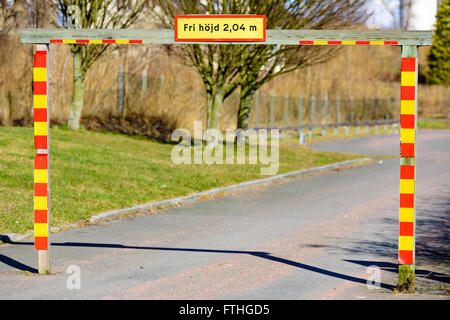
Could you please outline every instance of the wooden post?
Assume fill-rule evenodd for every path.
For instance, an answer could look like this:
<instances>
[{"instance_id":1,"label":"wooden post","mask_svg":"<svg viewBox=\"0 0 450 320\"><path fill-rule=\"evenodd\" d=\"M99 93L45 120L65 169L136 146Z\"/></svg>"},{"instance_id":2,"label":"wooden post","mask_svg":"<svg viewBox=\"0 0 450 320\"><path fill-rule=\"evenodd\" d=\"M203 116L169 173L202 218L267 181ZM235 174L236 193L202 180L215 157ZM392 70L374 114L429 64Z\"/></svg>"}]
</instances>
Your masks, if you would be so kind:
<instances>
[{"instance_id":1,"label":"wooden post","mask_svg":"<svg viewBox=\"0 0 450 320\"><path fill-rule=\"evenodd\" d=\"M49 274L51 271L50 254L50 156L49 150L50 120L49 90L48 81L49 77L48 73L49 61L49 45L37 44L34 58L33 81L34 138L34 143L37 153L34 159L34 225L35 249L38 250L38 270L39 274Z\"/></svg>"},{"instance_id":2,"label":"wooden post","mask_svg":"<svg viewBox=\"0 0 450 320\"><path fill-rule=\"evenodd\" d=\"M353 97L350 97L348 101L349 101L349 120L350 124L353 124L354 117L354 113L353 109L354 105L353 102ZM346 129L346 135L350 134L349 133L349 126L347 126ZM359 133L359 125L357 128L357 133Z\"/></svg>"},{"instance_id":3,"label":"wooden post","mask_svg":"<svg viewBox=\"0 0 450 320\"><path fill-rule=\"evenodd\" d=\"M315 125L315 115L316 111L315 106L315 98L313 95L310 99L311 109L310 107L311 115L311 125ZM309 137L312 138L313 132L313 128L310 128L309 131Z\"/></svg>"},{"instance_id":4,"label":"wooden post","mask_svg":"<svg viewBox=\"0 0 450 320\"><path fill-rule=\"evenodd\" d=\"M365 97L363 97L362 102L362 113L361 120L369 120L366 117L367 102Z\"/></svg>"},{"instance_id":5,"label":"wooden post","mask_svg":"<svg viewBox=\"0 0 450 320\"><path fill-rule=\"evenodd\" d=\"M326 124L327 122L327 116L328 100L328 96L329 95L325 94L323 102L322 117L322 124ZM325 136L325 127L323 127L322 130L322 136Z\"/></svg>"},{"instance_id":6,"label":"wooden post","mask_svg":"<svg viewBox=\"0 0 450 320\"><path fill-rule=\"evenodd\" d=\"M289 98L288 94L285 94L285 110L284 108L285 127L289 127Z\"/></svg>"},{"instance_id":7,"label":"wooden post","mask_svg":"<svg viewBox=\"0 0 450 320\"><path fill-rule=\"evenodd\" d=\"M255 94L254 101L255 105L254 120L254 125L257 129L259 126L259 92L256 92Z\"/></svg>"},{"instance_id":8,"label":"wooden post","mask_svg":"<svg viewBox=\"0 0 450 320\"><path fill-rule=\"evenodd\" d=\"M322 119L322 124L326 124L327 122L327 114L328 100L328 96L329 95L325 94L323 102Z\"/></svg>"},{"instance_id":9,"label":"wooden post","mask_svg":"<svg viewBox=\"0 0 450 320\"><path fill-rule=\"evenodd\" d=\"M274 97L272 94L270 97L270 128L272 128L276 125L274 123L275 113L275 102Z\"/></svg>"},{"instance_id":10,"label":"wooden post","mask_svg":"<svg viewBox=\"0 0 450 320\"><path fill-rule=\"evenodd\" d=\"M389 118L388 117L388 116L390 109L390 98L388 97L386 97L386 106L385 115L385 119Z\"/></svg>"},{"instance_id":11,"label":"wooden post","mask_svg":"<svg viewBox=\"0 0 450 320\"><path fill-rule=\"evenodd\" d=\"M160 84L159 91L160 95L162 95L165 89L165 76L166 75L162 74L160 76Z\"/></svg>"},{"instance_id":12,"label":"wooden post","mask_svg":"<svg viewBox=\"0 0 450 320\"><path fill-rule=\"evenodd\" d=\"M141 80L141 98L144 97L145 97L147 90L148 78L147 74L148 75L147 69L145 69L142 71Z\"/></svg>"},{"instance_id":13,"label":"wooden post","mask_svg":"<svg viewBox=\"0 0 450 320\"><path fill-rule=\"evenodd\" d=\"M384 120L387 120L389 115L390 98L388 96L386 99L386 108L384 118ZM387 131L387 123L385 123L384 126L384 131Z\"/></svg>"},{"instance_id":14,"label":"wooden post","mask_svg":"<svg viewBox=\"0 0 450 320\"><path fill-rule=\"evenodd\" d=\"M299 135L299 143L300 145L305 144L306 138L304 133L300 132Z\"/></svg>"},{"instance_id":15,"label":"wooden post","mask_svg":"<svg viewBox=\"0 0 450 320\"><path fill-rule=\"evenodd\" d=\"M118 82L117 101L117 109L120 116L124 115L123 114L124 98L124 79L123 66L121 65L119 66L118 77Z\"/></svg>"},{"instance_id":16,"label":"wooden post","mask_svg":"<svg viewBox=\"0 0 450 320\"><path fill-rule=\"evenodd\" d=\"M375 98L374 103L374 118L372 119L377 119L378 117L379 112L380 110L379 99L377 98Z\"/></svg>"},{"instance_id":17,"label":"wooden post","mask_svg":"<svg viewBox=\"0 0 450 320\"><path fill-rule=\"evenodd\" d=\"M305 136L302 132L302 128L303 110L303 99L301 96L298 101L298 124L299 142L300 144L304 144L305 142Z\"/></svg>"},{"instance_id":18,"label":"wooden post","mask_svg":"<svg viewBox=\"0 0 450 320\"><path fill-rule=\"evenodd\" d=\"M336 99L336 122L339 123L341 122L341 116L340 103L340 99L338 96Z\"/></svg>"},{"instance_id":19,"label":"wooden post","mask_svg":"<svg viewBox=\"0 0 450 320\"><path fill-rule=\"evenodd\" d=\"M396 97L391 97L390 105L392 106L393 104L395 109L396 105Z\"/></svg>"},{"instance_id":20,"label":"wooden post","mask_svg":"<svg viewBox=\"0 0 450 320\"><path fill-rule=\"evenodd\" d=\"M301 131L302 122L303 116L303 99L304 98L300 97L298 103L298 123L299 131Z\"/></svg>"},{"instance_id":21,"label":"wooden post","mask_svg":"<svg viewBox=\"0 0 450 320\"><path fill-rule=\"evenodd\" d=\"M340 99L338 96L335 101L336 105L336 124L339 124L341 120L340 105ZM338 133L338 125L336 125L335 130L335 135L339 134Z\"/></svg>"},{"instance_id":22,"label":"wooden post","mask_svg":"<svg viewBox=\"0 0 450 320\"><path fill-rule=\"evenodd\" d=\"M417 46L402 46L401 88L401 118L400 141L400 205L399 214L398 267L398 291L414 292L415 272L415 193L416 161L416 150L415 146L417 122L417 94L418 72Z\"/></svg>"},{"instance_id":23,"label":"wooden post","mask_svg":"<svg viewBox=\"0 0 450 320\"><path fill-rule=\"evenodd\" d=\"M350 97L349 104L350 102L350 123L353 123L354 121L354 102L353 97Z\"/></svg>"},{"instance_id":24,"label":"wooden post","mask_svg":"<svg viewBox=\"0 0 450 320\"><path fill-rule=\"evenodd\" d=\"M164 74L161 74L160 77L159 82L158 99L158 104L160 108L164 109L164 105L165 103L164 99L165 85L165 78Z\"/></svg>"}]
</instances>

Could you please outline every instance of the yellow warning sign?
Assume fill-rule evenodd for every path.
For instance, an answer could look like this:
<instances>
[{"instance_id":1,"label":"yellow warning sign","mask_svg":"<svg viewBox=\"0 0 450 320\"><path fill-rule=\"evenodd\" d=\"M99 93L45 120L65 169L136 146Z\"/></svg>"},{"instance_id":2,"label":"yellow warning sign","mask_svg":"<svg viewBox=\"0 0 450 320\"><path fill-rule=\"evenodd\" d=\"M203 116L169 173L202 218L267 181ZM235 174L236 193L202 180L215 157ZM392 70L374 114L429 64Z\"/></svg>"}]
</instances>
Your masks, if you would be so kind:
<instances>
[{"instance_id":1,"label":"yellow warning sign","mask_svg":"<svg viewBox=\"0 0 450 320\"><path fill-rule=\"evenodd\" d=\"M184 16L175 16L175 41L198 42L204 41L211 42L231 42L235 41L246 42L262 42L266 40L266 15L186 15Z\"/></svg>"}]
</instances>

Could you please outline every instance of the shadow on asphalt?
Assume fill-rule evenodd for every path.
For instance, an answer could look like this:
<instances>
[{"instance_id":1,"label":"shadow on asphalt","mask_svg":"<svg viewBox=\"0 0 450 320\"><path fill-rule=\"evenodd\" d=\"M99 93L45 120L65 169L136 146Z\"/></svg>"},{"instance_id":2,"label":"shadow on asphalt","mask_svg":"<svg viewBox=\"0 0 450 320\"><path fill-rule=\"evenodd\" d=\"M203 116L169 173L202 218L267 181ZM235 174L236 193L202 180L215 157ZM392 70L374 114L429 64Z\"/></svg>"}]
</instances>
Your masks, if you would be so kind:
<instances>
[{"instance_id":1,"label":"shadow on asphalt","mask_svg":"<svg viewBox=\"0 0 450 320\"><path fill-rule=\"evenodd\" d=\"M344 261L356 264L367 267L371 266L375 266L385 271L396 273L398 272L398 265L393 263L388 262L374 261L370 261L348 260L342 260ZM424 278L445 283L450 283L450 275L432 271L421 269L415 269L415 275Z\"/></svg>"},{"instance_id":2,"label":"shadow on asphalt","mask_svg":"<svg viewBox=\"0 0 450 320\"><path fill-rule=\"evenodd\" d=\"M3 263L12 267L19 270L28 272L33 273L38 273L38 270L22 263L18 261L1 254L0 255L0 262L4 262Z\"/></svg>"},{"instance_id":3,"label":"shadow on asphalt","mask_svg":"<svg viewBox=\"0 0 450 320\"><path fill-rule=\"evenodd\" d=\"M450 201L447 194L440 193L428 198L419 197L416 216L416 265L441 263L445 266L450 265L450 253L449 249L450 239ZM332 277L363 284L366 284L366 280L294 261L273 256L266 252L185 248L144 247L105 243L94 243L64 242L62 243L52 243L52 246L73 247L85 247L169 251L239 254L245 254L285 264L302 269ZM368 254L378 256L381 261L343 260L352 263L367 267L375 265L386 271L396 273L398 272L398 265L390 262L382 262L384 258L390 259L397 255L398 246L396 237L387 237L385 233L374 233L373 238L378 240L369 240L348 239L354 244L349 248L316 244L304 244L303 247L328 247L346 251L352 254ZM450 275L438 272L422 269L416 269L416 276L440 282L450 284ZM0 262L19 270L32 273L38 273L36 269L4 255L0 254ZM398 217L394 218L386 218L382 220L385 229L392 230L391 235L396 234L398 226ZM3 236L1 241L15 245L33 245L33 242L14 242ZM393 285L382 284L382 288L395 289Z\"/></svg>"},{"instance_id":4,"label":"shadow on asphalt","mask_svg":"<svg viewBox=\"0 0 450 320\"><path fill-rule=\"evenodd\" d=\"M266 252L252 251L223 250L207 249L183 248L148 247L144 246L132 246L119 244L101 243L64 242L62 243L52 243L51 246L74 247L84 247L107 248L128 249L147 250L170 251L193 252L215 253L236 254L245 254L285 264L302 269L328 276L359 283L366 284L367 280L339 273L290 260L273 256ZM10 266L24 271L35 272L38 271L17 261L0 254L0 261ZM18 245L33 245L33 242L11 242L11 244ZM392 290L396 287L391 285L382 283L381 287Z\"/></svg>"},{"instance_id":5,"label":"shadow on asphalt","mask_svg":"<svg viewBox=\"0 0 450 320\"><path fill-rule=\"evenodd\" d=\"M415 248L417 261L429 263L437 262L450 264L450 201L447 194L442 193L429 198L424 198L420 197L417 201L415 234L416 238ZM378 233L374 233L375 237L379 241L358 241L356 247L359 248L358 252L375 254L380 257L392 257L392 253L397 251L397 237L386 237L386 234ZM398 230L398 218L396 213L394 218L384 218L382 221L384 228L390 230ZM349 253L351 251L355 252L353 247L348 249ZM382 210L388 210L388 208L382 208Z\"/></svg>"},{"instance_id":6,"label":"shadow on asphalt","mask_svg":"<svg viewBox=\"0 0 450 320\"><path fill-rule=\"evenodd\" d=\"M441 269L447 270L450 263L450 201L447 193L438 193L428 198L418 197L416 212L416 227L415 231L416 239L415 249L416 263L416 268L415 272L418 277L436 281L447 284L450 284L450 273L444 273L417 268L417 266L424 265L428 268L433 268L437 265L441 266ZM386 237L386 233L374 233L373 238L378 240L367 241L363 241L355 239L347 239L353 244L349 249L341 246L327 246L333 248L345 251L352 254L361 254L379 257L382 261L385 258L390 260L397 255L398 246L397 237ZM344 260L345 261L365 266L375 265L386 271L398 273L398 265L390 262L374 261ZM382 221L385 230L391 230L398 235L398 217L394 218L384 218ZM395 234L390 232L387 234Z\"/></svg>"}]
</instances>

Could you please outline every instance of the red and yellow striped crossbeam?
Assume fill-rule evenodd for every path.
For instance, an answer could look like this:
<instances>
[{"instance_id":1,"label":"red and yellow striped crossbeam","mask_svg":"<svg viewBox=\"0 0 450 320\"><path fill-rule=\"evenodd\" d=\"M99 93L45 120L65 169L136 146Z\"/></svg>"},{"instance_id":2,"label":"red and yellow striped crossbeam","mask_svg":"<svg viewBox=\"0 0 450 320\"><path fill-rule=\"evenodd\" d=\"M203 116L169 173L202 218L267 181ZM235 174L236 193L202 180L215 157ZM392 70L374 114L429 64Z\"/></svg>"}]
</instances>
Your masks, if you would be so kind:
<instances>
[{"instance_id":1,"label":"red and yellow striped crossbeam","mask_svg":"<svg viewBox=\"0 0 450 320\"><path fill-rule=\"evenodd\" d=\"M126 40L126 39L121 40L99 39L52 39L51 38L50 43L56 43L77 44L142 44L142 40L134 40L130 39Z\"/></svg>"},{"instance_id":2,"label":"red and yellow striped crossbeam","mask_svg":"<svg viewBox=\"0 0 450 320\"><path fill-rule=\"evenodd\" d=\"M301 45L398 45L398 41L324 41L326 40L319 41L315 40L311 41L304 41L303 40L299 41L300 46Z\"/></svg>"},{"instance_id":3,"label":"red and yellow striped crossbeam","mask_svg":"<svg viewBox=\"0 0 450 320\"><path fill-rule=\"evenodd\" d=\"M401 154L400 177L400 202L399 225L399 264L414 265L414 208L415 178L415 156L416 118L416 58L407 57L403 57L401 71L401 121L400 138Z\"/></svg>"},{"instance_id":4,"label":"red and yellow striped crossbeam","mask_svg":"<svg viewBox=\"0 0 450 320\"><path fill-rule=\"evenodd\" d=\"M120 39L116 40L106 39L50 39L50 43L80 44L142 44L144 40L128 39ZM398 45L398 41L337 41L315 40L300 40L299 43L301 45Z\"/></svg>"},{"instance_id":5,"label":"red and yellow striped crossbeam","mask_svg":"<svg viewBox=\"0 0 450 320\"><path fill-rule=\"evenodd\" d=\"M35 250L48 250L48 183L49 179L48 168L48 132L47 86L47 51L36 51L34 59L33 78L33 95L34 117L34 139L35 149L38 149L38 154L35 156L34 163L34 220ZM47 153L39 153L42 150Z\"/></svg>"}]
</instances>

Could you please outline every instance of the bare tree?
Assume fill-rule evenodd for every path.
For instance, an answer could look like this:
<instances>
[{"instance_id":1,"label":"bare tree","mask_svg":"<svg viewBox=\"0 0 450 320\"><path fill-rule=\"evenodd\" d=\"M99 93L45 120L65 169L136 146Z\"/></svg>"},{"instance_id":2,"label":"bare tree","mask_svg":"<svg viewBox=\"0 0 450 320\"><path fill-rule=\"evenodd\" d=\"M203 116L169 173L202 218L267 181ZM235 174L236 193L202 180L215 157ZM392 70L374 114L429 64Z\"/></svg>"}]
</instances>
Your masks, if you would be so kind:
<instances>
[{"instance_id":1,"label":"bare tree","mask_svg":"<svg viewBox=\"0 0 450 320\"><path fill-rule=\"evenodd\" d=\"M400 28L405 30L409 28L412 17L412 10L413 0L400 0Z\"/></svg>"},{"instance_id":2,"label":"bare tree","mask_svg":"<svg viewBox=\"0 0 450 320\"><path fill-rule=\"evenodd\" d=\"M241 88L240 101L238 116L238 128L247 128L251 102L254 94L259 87L276 76L293 71L300 67L322 62L331 58L336 53L337 47L319 47L264 45L210 45L191 44L183 46L183 53L198 71L204 82L206 93L206 112L208 128L218 128L224 100L237 88ZM310 29L337 28L349 25L363 19L364 13L361 9L366 1L360 0L337 0L332 2L315 0L269 0L265 1L247 0L232 0L228 1L212 0L199 1L191 0L174 1L160 0L159 4L162 9L159 19L164 27L173 27L173 16L179 14L265 14L267 18L266 25L268 29L297 29L306 28Z\"/></svg>"},{"instance_id":3,"label":"bare tree","mask_svg":"<svg viewBox=\"0 0 450 320\"><path fill-rule=\"evenodd\" d=\"M341 48L330 46L271 46L253 45L247 47L248 55L246 55L240 75L240 98L237 119L237 128L244 129L248 128L252 100L255 93L263 84L278 76L298 69L327 61L335 56ZM366 1L357 1L337 0L332 2L320 1L269 1L272 7L266 8L269 29L337 29L350 26L362 21L367 17L363 8Z\"/></svg>"},{"instance_id":4,"label":"bare tree","mask_svg":"<svg viewBox=\"0 0 450 320\"><path fill-rule=\"evenodd\" d=\"M24 20L26 21L26 1L24 0L9 1L5 0L0 0L0 35L4 35L8 33L12 30L14 30L21 26Z\"/></svg>"},{"instance_id":5,"label":"bare tree","mask_svg":"<svg viewBox=\"0 0 450 320\"><path fill-rule=\"evenodd\" d=\"M89 29L127 28L135 22L143 11L148 0L92 0L88 1L74 0L57 0L58 18L55 22L56 25L68 28L72 24L75 19L75 13L78 13L78 17L75 23L77 28ZM70 129L78 129L83 107L83 96L86 73L92 64L106 52L113 47L109 44L98 45L76 44L70 44L73 61L73 93L71 103L70 111L67 124ZM73 10L73 6L79 9Z\"/></svg>"},{"instance_id":6,"label":"bare tree","mask_svg":"<svg viewBox=\"0 0 450 320\"><path fill-rule=\"evenodd\" d=\"M241 59L241 55L245 50L245 46L215 45L188 44L183 46L181 51L178 47L168 49L182 56L188 60L198 71L204 83L206 94L206 122L207 128L217 128L219 127L224 100L239 86L239 72L242 68L239 63ZM223 1L197 1L191 0L183 1L175 1L161 0L158 3L161 10L153 10L162 25L169 28L174 28L174 21L173 17L178 14L215 14L236 13L241 12L237 6L239 1L233 1L229 4Z\"/></svg>"},{"instance_id":7,"label":"bare tree","mask_svg":"<svg viewBox=\"0 0 450 320\"><path fill-rule=\"evenodd\" d=\"M50 25L49 21L55 13L55 7L52 0L0 0L0 35L4 35L8 33L13 32L22 27L30 27L41 28Z\"/></svg>"},{"instance_id":8,"label":"bare tree","mask_svg":"<svg viewBox=\"0 0 450 320\"><path fill-rule=\"evenodd\" d=\"M391 6L390 3L387 2L387 0L380 0L385 8L389 13L392 16L393 20L394 27L395 29L399 29L399 25L397 17L397 15Z\"/></svg>"}]
</instances>

